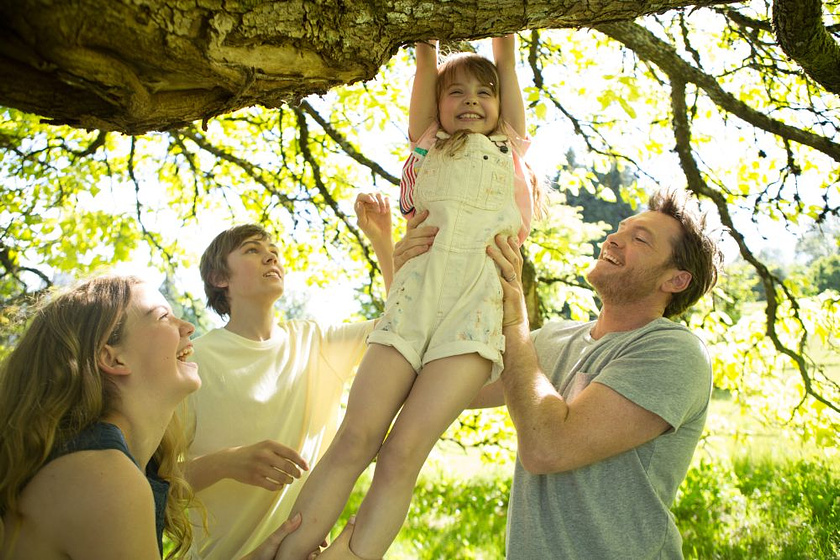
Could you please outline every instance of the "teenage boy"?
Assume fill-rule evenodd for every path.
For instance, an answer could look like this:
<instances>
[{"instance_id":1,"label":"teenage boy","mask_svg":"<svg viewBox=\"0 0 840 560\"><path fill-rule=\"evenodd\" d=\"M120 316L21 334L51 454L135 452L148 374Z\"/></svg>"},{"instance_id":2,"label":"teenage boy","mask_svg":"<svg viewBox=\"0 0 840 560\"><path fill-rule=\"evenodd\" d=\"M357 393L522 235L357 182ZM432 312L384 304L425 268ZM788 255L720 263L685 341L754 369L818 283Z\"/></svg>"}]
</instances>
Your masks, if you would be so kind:
<instances>
[{"instance_id":1,"label":"teenage boy","mask_svg":"<svg viewBox=\"0 0 840 560\"><path fill-rule=\"evenodd\" d=\"M301 474L316 462L329 445L337 430L341 399L345 385L364 353L366 336L372 331L373 321L324 327L312 321L276 322L274 304L283 295L285 270L279 260L279 251L268 233L258 225L242 225L220 233L201 257L200 270L210 308L229 320L226 325L192 341L203 384L190 403L196 427L188 458L187 476L207 514L207 531L203 530L200 509L191 512L196 529L191 557L212 560L228 560L248 554L285 520L302 485ZM358 195L355 206L359 225L371 242L388 289L393 275L393 249L390 205L379 195Z\"/></svg>"}]
</instances>

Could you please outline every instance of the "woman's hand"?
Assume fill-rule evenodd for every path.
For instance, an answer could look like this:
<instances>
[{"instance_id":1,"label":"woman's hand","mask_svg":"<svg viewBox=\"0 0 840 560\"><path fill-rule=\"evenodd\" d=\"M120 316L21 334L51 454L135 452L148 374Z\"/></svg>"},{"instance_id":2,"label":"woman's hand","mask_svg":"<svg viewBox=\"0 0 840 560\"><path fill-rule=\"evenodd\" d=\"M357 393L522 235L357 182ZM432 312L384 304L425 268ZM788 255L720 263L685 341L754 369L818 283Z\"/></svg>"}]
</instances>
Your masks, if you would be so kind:
<instances>
[{"instance_id":1,"label":"woman's hand","mask_svg":"<svg viewBox=\"0 0 840 560\"><path fill-rule=\"evenodd\" d=\"M394 250L394 263L395 273L408 261L413 258L428 251L433 243L438 230L435 226L420 226L429 215L428 209L422 212L417 213L407 221L407 228L404 237L396 243Z\"/></svg>"}]
</instances>

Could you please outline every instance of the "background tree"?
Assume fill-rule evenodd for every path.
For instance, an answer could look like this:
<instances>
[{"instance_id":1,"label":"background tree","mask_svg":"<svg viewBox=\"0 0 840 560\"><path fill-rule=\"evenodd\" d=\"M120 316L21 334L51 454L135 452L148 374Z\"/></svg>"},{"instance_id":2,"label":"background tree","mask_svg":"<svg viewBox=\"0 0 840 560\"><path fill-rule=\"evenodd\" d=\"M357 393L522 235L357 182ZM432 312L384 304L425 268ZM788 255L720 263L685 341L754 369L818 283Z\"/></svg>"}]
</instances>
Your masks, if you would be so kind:
<instances>
[{"instance_id":1,"label":"background tree","mask_svg":"<svg viewBox=\"0 0 840 560\"><path fill-rule=\"evenodd\" d=\"M5 108L0 126L0 289L7 310L67 274L82 275L105 264L140 259L162 270L193 302L201 298L193 283L197 252L225 224L255 219L283 237L283 260L318 285L344 279L360 288L368 314L382 307L376 265L352 218L350 202L359 189L379 189L395 197L405 137L411 49L398 46L424 37L475 38L522 29L584 25L583 29L528 30L520 34L521 72L535 144L529 157L545 177L556 177L558 192L612 193L635 208L654 187L685 185L710 206L730 233L729 249L760 283L764 301L756 305L740 287L725 281L703 308L682 319L702 332L714 354L716 382L773 421L792 423L811 433L837 433L840 386L815 349L838 348L837 296L813 294L768 266L758 252L780 231L799 233L809 224L823 224L840 213L839 102L831 78L832 47L802 54L779 39L805 32L836 40L838 2L663 2L553 2L457 4L393 3L386 14L379 4L356 3L339 12L335 5L296 2L225 4L225 9L152 9L142 3L74 3L72 9L29 0L1 5L0 102L94 131L42 124L32 114ZM584 222L579 210L558 204L527 240L525 281L534 325L552 315L586 319L597 309L591 292L580 280L604 227ZM615 191L602 182L613 172L634 180ZM814 18L798 9L817 5L820 33L813 32ZM137 133L156 128L168 131L127 137L112 130ZM346 81L319 97L298 98ZM230 110L260 102L276 108ZM684 4L712 7L688 10L667 9ZM102 17L85 14L95 4ZM570 149L578 162L563 161Z\"/></svg>"}]
</instances>

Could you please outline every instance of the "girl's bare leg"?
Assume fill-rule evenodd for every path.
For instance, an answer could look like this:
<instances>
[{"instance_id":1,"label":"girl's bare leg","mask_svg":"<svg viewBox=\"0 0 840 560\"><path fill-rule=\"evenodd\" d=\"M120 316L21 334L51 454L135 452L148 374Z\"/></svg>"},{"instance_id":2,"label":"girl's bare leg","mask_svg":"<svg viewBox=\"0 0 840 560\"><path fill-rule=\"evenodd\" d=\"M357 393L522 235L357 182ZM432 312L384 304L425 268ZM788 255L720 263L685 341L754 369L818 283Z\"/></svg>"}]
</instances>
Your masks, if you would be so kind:
<instances>
[{"instance_id":1,"label":"girl's bare leg","mask_svg":"<svg viewBox=\"0 0 840 560\"><path fill-rule=\"evenodd\" d=\"M276 558L286 560L301 560L318 547L335 523L344 507L357 478L378 453L391 422L408 394L416 378L413 368L393 347L371 344L360 365L351 389L345 416L334 440L323 457L315 466L304 485L289 516L302 513L302 522L300 528L286 537L279 549Z\"/></svg>"},{"instance_id":2,"label":"girl's bare leg","mask_svg":"<svg viewBox=\"0 0 840 560\"><path fill-rule=\"evenodd\" d=\"M469 354L440 359L429 363L418 376L390 433L379 453L372 485L359 510L350 546L353 553L363 559L377 559L382 557L398 533L407 514L417 477L429 453L441 435L473 399L488 378L491 366L489 361L476 354Z\"/></svg>"}]
</instances>

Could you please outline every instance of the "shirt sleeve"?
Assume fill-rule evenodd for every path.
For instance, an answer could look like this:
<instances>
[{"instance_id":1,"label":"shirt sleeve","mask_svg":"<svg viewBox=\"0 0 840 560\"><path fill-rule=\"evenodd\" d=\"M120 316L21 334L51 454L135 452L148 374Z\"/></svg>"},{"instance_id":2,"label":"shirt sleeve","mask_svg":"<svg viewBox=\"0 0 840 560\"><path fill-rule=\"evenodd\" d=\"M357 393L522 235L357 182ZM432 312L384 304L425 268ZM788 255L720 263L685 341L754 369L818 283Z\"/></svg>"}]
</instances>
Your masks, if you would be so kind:
<instances>
[{"instance_id":1,"label":"shirt sleeve","mask_svg":"<svg viewBox=\"0 0 840 560\"><path fill-rule=\"evenodd\" d=\"M416 143L410 143L411 152L403 166L400 184L400 210L403 215L407 217L413 216L415 210L414 199L414 187L416 183L416 179L426 155L429 149L433 146L438 128L437 123L432 123L421 136Z\"/></svg>"},{"instance_id":2,"label":"shirt sleeve","mask_svg":"<svg viewBox=\"0 0 840 560\"><path fill-rule=\"evenodd\" d=\"M530 147L531 143L531 138L527 136L523 137L519 136L513 128L505 121L502 122L502 131L507 137L515 153L517 153L519 157L524 157L524 156Z\"/></svg>"},{"instance_id":3,"label":"shirt sleeve","mask_svg":"<svg viewBox=\"0 0 840 560\"><path fill-rule=\"evenodd\" d=\"M526 162L524 156L531 144L531 139L527 137L521 137L516 132L507 122L503 121L501 130L507 138L513 153L514 175L514 197L522 219L522 226L518 234L519 243L524 242L530 232L533 210L533 191L535 180L533 172Z\"/></svg>"},{"instance_id":4,"label":"shirt sleeve","mask_svg":"<svg viewBox=\"0 0 840 560\"><path fill-rule=\"evenodd\" d=\"M403 167L400 183L400 210L403 215L407 217L412 217L415 211L414 200L414 188L417 174L419 171L426 153L419 151L415 148L408 157Z\"/></svg>"},{"instance_id":5,"label":"shirt sleeve","mask_svg":"<svg viewBox=\"0 0 840 560\"><path fill-rule=\"evenodd\" d=\"M626 346L600 373L594 380L611 388L629 400L663 418L675 431L705 410L711 393L711 368L709 356L702 342L689 331L680 329L649 332Z\"/></svg>"},{"instance_id":6,"label":"shirt sleeve","mask_svg":"<svg viewBox=\"0 0 840 560\"><path fill-rule=\"evenodd\" d=\"M364 321L365 322L341 324L328 327L323 330L322 355L325 361L340 379L343 383L352 377L355 369L361 360L366 349L367 336L373 331L374 320Z\"/></svg>"}]
</instances>

